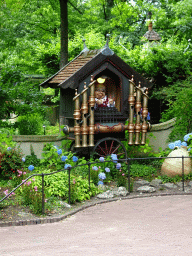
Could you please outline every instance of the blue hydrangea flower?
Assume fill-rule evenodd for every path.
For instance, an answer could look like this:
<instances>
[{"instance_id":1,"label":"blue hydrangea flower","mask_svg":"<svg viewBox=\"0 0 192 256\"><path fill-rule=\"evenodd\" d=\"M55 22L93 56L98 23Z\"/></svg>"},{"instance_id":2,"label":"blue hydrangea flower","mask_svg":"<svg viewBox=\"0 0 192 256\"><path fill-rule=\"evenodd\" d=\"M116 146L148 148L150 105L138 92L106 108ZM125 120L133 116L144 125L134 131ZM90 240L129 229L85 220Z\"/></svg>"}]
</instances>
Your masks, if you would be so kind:
<instances>
[{"instance_id":1,"label":"blue hydrangea flower","mask_svg":"<svg viewBox=\"0 0 192 256\"><path fill-rule=\"evenodd\" d=\"M75 156L72 157L73 162L77 162L78 160L79 159Z\"/></svg>"},{"instance_id":2,"label":"blue hydrangea flower","mask_svg":"<svg viewBox=\"0 0 192 256\"><path fill-rule=\"evenodd\" d=\"M187 146L187 143L186 142L182 142L181 145L183 146Z\"/></svg>"},{"instance_id":3,"label":"blue hydrangea flower","mask_svg":"<svg viewBox=\"0 0 192 256\"><path fill-rule=\"evenodd\" d=\"M181 140L176 140L178 141L174 141L176 142L174 143L176 148L176 146L179 147L181 146Z\"/></svg>"},{"instance_id":4,"label":"blue hydrangea flower","mask_svg":"<svg viewBox=\"0 0 192 256\"><path fill-rule=\"evenodd\" d=\"M62 156L61 159L61 161L65 162L67 158L67 156Z\"/></svg>"},{"instance_id":5,"label":"blue hydrangea flower","mask_svg":"<svg viewBox=\"0 0 192 256\"><path fill-rule=\"evenodd\" d=\"M7 151L10 151L11 149L11 147L9 147L8 146Z\"/></svg>"},{"instance_id":6,"label":"blue hydrangea flower","mask_svg":"<svg viewBox=\"0 0 192 256\"><path fill-rule=\"evenodd\" d=\"M168 146L169 148L173 150L175 147L175 143L170 143Z\"/></svg>"},{"instance_id":7,"label":"blue hydrangea flower","mask_svg":"<svg viewBox=\"0 0 192 256\"><path fill-rule=\"evenodd\" d=\"M104 162L105 158L104 160L104 157L101 157L99 158L100 162Z\"/></svg>"},{"instance_id":8,"label":"blue hydrangea flower","mask_svg":"<svg viewBox=\"0 0 192 256\"><path fill-rule=\"evenodd\" d=\"M101 181L99 181L98 184L98 186L101 185L105 184Z\"/></svg>"},{"instance_id":9,"label":"blue hydrangea flower","mask_svg":"<svg viewBox=\"0 0 192 256\"><path fill-rule=\"evenodd\" d=\"M192 150L191 149L191 148L192 147L188 148L188 151Z\"/></svg>"},{"instance_id":10,"label":"blue hydrangea flower","mask_svg":"<svg viewBox=\"0 0 192 256\"><path fill-rule=\"evenodd\" d=\"M33 171L34 170L34 166L32 165L31 164L28 168L29 171Z\"/></svg>"},{"instance_id":11,"label":"blue hydrangea flower","mask_svg":"<svg viewBox=\"0 0 192 256\"><path fill-rule=\"evenodd\" d=\"M65 164L64 169L68 169L72 167L71 166L70 164Z\"/></svg>"},{"instance_id":12,"label":"blue hydrangea flower","mask_svg":"<svg viewBox=\"0 0 192 256\"><path fill-rule=\"evenodd\" d=\"M106 172L110 172L110 170L107 166L105 169Z\"/></svg>"},{"instance_id":13,"label":"blue hydrangea flower","mask_svg":"<svg viewBox=\"0 0 192 256\"><path fill-rule=\"evenodd\" d=\"M116 154L111 154L111 158L115 160L117 160L118 159Z\"/></svg>"},{"instance_id":14,"label":"blue hydrangea flower","mask_svg":"<svg viewBox=\"0 0 192 256\"><path fill-rule=\"evenodd\" d=\"M58 150L57 151L58 155L61 155L62 154L62 150L60 149Z\"/></svg>"},{"instance_id":15,"label":"blue hydrangea flower","mask_svg":"<svg viewBox=\"0 0 192 256\"><path fill-rule=\"evenodd\" d=\"M121 168L121 163L117 163L116 168L119 169Z\"/></svg>"},{"instance_id":16,"label":"blue hydrangea flower","mask_svg":"<svg viewBox=\"0 0 192 256\"><path fill-rule=\"evenodd\" d=\"M184 141L188 141L188 140L190 136L191 134L192 136L192 133L188 133L190 134L186 134L184 137Z\"/></svg>"},{"instance_id":17,"label":"blue hydrangea flower","mask_svg":"<svg viewBox=\"0 0 192 256\"><path fill-rule=\"evenodd\" d=\"M111 157L114 163L118 163L117 162L118 159L116 154L111 154Z\"/></svg>"},{"instance_id":18,"label":"blue hydrangea flower","mask_svg":"<svg viewBox=\"0 0 192 256\"><path fill-rule=\"evenodd\" d=\"M22 161L25 162L25 157L24 158L23 156Z\"/></svg>"},{"instance_id":19,"label":"blue hydrangea flower","mask_svg":"<svg viewBox=\"0 0 192 256\"><path fill-rule=\"evenodd\" d=\"M149 122L150 118L150 113L148 112L147 119Z\"/></svg>"},{"instance_id":20,"label":"blue hydrangea flower","mask_svg":"<svg viewBox=\"0 0 192 256\"><path fill-rule=\"evenodd\" d=\"M99 173L98 177L100 177L98 178L102 180L106 179L106 177L105 173Z\"/></svg>"},{"instance_id":21,"label":"blue hydrangea flower","mask_svg":"<svg viewBox=\"0 0 192 256\"><path fill-rule=\"evenodd\" d=\"M97 172L98 168L97 166L93 166L92 168L95 172L96 170Z\"/></svg>"}]
</instances>

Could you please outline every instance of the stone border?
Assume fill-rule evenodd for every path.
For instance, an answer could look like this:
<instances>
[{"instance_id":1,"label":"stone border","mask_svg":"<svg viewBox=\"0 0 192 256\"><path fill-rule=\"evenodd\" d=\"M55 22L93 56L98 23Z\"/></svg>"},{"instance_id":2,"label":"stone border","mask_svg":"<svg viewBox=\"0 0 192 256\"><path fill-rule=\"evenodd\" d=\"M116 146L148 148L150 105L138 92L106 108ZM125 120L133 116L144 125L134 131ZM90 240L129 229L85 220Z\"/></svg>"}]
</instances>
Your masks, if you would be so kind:
<instances>
[{"instance_id":1,"label":"stone border","mask_svg":"<svg viewBox=\"0 0 192 256\"><path fill-rule=\"evenodd\" d=\"M18 142L32 142L30 143L35 142L52 142L64 140L65 138L64 136L52 135L13 135L12 138L13 136L13 141Z\"/></svg>"},{"instance_id":2,"label":"stone border","mask_svg":"<svg viewBox=\"0 0 192 256\"><path fill-rule=\"evenodd\" d=\"M114 198L112 199L101 200L97 202L91 203L90 204L85 206L81 206L81 207L65 214L57 217L43 218L28 220L20 220L16 221L4 222L0 223L0 227L20 226L29 225L44 224L49 223L53 223L58 222L67 218L68 217L73 215L80 211L82 211L86 209L94 206L99 204L108 203L120 200L134 199L138 198L157 197L161 196L188 195L192 195L192 193L179 192L177 193L164 193L152 194L142 195L140 194L131 196Z\"/></svg>"},{"instance_id":3,"label":"stone border","mask_svg":"<svg viewBox=\"0 0 192 256\"><path fill-rule=\"evenodd\" d=\"M150 132L164 130L169 129L175 125L176 119L177 118L174 118L172 119L162 123L152 125L152 127L150 131Z\"/></svg>"}]
</instances>

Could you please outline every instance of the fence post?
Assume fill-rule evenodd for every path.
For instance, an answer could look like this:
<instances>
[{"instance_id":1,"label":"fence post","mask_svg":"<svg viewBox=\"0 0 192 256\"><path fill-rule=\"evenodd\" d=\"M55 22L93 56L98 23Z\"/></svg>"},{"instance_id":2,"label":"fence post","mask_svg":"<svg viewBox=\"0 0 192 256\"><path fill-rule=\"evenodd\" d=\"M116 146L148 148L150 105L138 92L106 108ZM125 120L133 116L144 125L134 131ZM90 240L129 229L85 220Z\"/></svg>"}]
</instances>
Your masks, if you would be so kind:
<instances>
[{"instance_id":1,"label":"fence post","mask_svg":"<svg viewBox=\"0 0 192 256\"><path fill-rule=\"evenodd\" d=\"M69 166L68 169L68 187L69 185L68 194L68 203L70 204L71 191L70 186L70 172L71 168Z\"/></svg>"},{"instance_id":2,"label":"fence post","mask_svg":"<svg viewBox=\"0 0 192 256\"><path fill-rule=\"evenodd\" d=\"M90 164L91 166L90 162L88 162L89 172L88 178L89 180L89 191L90 189Z\"/></svg>"},{"instance_id":3,"label":"fence post","mask_svg":"<svg viewBox=\"0 0 192 256\"><path fill-rule=\"evenodd\" d=\"M130 194L130 160L129 158L127 162L128 164L128 191Z\"/></svg>"},{"instance_id":4,"label":"fence post","mask_svg":"<svg viewBox=\"0 0 192 256\"><path fill-rule=\"evenodd\" d=\"M182 180L183 192L184 190L184 156L182 156Z\"/></svg>"},{"instance_id":5,"label":"fence post","mask_svg":"<svg viewBox=\"0 0 192 256\"><path fill-rule=\"evenodd\" d=\"M42 172L42 213L44 216L45 212L45 206L44 208L45 203L44 190L44 175Z\"/></svg>"}]
</instances>

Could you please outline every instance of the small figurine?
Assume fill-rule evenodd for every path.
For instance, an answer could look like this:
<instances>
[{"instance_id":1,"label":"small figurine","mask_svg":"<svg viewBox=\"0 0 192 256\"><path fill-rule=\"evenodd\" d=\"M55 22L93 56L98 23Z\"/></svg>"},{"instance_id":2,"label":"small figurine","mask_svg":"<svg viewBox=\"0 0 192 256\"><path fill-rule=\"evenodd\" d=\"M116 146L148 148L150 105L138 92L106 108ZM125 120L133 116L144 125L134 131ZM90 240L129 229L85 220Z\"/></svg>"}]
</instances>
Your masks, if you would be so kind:
<instances>
[{"instance_id":1,"label":"small figurine","mask_svg":"<svg viewBox=\"0 0 192 256\"><path fill-rule=\"evenodd\" d=\"M115 102L114 98L110 97L108 98L106 94L106 89L104 84L98 83L95 90L95 101L96 103L95 108L100 107L115 107Z\"/></svg>"},{"instance_id":2,"label":"small figurine","mask_svg":"<svg viewBox=\"0 0 192 256\"><path fill-rule=\"evenodd\" d=\"M115 107L115 100L113 98L109 97L107 106L110 107Z\"/></svg>"},{"instance_id":3,"label":"small figurine","mask_svg":"<svg viewBox=\"0 0 192 256\"><path fill-rule=\"evenodd\" d=\"M107 107L108 101L108 97L104 94L106 93L106 89L104 84L99 84L96 86L95 93L95 97L96 107Z\"/></svg>"}]
</instances>

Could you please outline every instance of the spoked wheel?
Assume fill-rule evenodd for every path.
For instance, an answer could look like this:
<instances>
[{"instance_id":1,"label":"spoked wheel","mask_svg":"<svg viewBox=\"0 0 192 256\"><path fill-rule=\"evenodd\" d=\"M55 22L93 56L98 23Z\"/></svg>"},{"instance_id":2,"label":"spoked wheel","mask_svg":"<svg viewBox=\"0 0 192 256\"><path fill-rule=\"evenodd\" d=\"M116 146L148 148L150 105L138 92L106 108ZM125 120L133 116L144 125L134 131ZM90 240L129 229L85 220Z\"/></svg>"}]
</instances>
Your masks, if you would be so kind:
<instances>
[{"instance_id":1,"label":"spoked wheel","mask_svg":"<svg viewBox=\"0 0 192 256\"><path fill-rule=\"evenodd\" d=\"M115 138L107 137L109 138L104 138L98 141L94 147L93 149L93 153L94 157L100 158L98 157L104 157L108 156L112 154L116 154L119 160L120 159L126 159L127 157L127 153L125 147L121 141Z\"/></svg>"}]
</instances>

